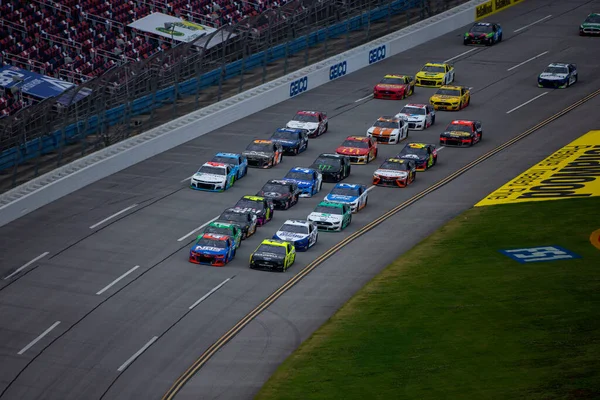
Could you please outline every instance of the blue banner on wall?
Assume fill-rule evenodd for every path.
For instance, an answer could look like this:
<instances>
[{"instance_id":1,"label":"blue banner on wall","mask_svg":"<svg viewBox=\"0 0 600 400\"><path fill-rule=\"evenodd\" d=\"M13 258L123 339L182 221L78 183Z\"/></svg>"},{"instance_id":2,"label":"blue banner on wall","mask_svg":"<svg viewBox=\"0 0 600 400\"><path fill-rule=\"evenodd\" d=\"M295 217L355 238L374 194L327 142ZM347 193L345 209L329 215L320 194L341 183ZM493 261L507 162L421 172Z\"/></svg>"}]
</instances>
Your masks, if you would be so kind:
<instances>
[{"instance_id":1,"label":"blue banner on wall","mask_svg":"<svg viewBox=\"0 0 600 400\"><path fill-rule=\"evenodd\" d=\"M22 92L26 94L40 99L44 99L52 97L57 97L67 90L75 86L74 84L54 78L32 72L27 70L12 66L0 67L0 87L7 89L14 87L19 87ZM69 98L65 99L68 104L73 97L73 102L79 101L82 98L90 94L91 90L87 88L79 91L75 96L68 96ZM65 101L60 102L65 104Z\"/></svg>"}]
</instances>

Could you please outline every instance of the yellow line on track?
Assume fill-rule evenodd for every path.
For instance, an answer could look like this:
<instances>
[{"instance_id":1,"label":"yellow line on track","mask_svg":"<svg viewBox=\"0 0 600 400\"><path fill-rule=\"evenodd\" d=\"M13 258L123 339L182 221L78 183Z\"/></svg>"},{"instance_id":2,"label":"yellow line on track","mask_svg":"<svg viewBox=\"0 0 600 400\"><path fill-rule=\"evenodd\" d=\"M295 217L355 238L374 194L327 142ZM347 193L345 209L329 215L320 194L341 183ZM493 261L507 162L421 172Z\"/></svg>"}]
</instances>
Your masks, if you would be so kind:
<instances>
[{"instance_id":1,"label":"yellow line on track","mask_svg":"<svg viewBox=\"0 0 600 400\"><path fill-rule=\"evenodd\" d=\"M175 382L161 400L173 400L177 394L190 379L206 364L211 357L255 318L298 282L338 251L353 241L376 227L397 213L413 204L427 195L447 184L474 167L545 126L592 99L600 94L600 89L590 94L524 132L506 142L459 169L416 195L395 207L336 244L308 265L274 292L206 350Z\"/></svg>"}]
</instances>

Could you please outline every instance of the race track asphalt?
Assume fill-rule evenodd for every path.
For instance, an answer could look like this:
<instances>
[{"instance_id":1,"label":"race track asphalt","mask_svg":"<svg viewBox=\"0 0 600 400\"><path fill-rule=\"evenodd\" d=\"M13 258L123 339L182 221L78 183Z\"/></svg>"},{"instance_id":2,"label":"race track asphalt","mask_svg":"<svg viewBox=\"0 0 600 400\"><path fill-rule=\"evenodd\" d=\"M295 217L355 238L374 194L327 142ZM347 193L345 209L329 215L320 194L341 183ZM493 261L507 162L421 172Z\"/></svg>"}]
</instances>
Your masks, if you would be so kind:
<instances>
[{"instance_id":1,"label":"race track asphalt","mask_svg":"<svg viewBox=\"0 0 600 400\"><path fill-rule=\"evenodd\" d=\"M160 399L174 381L215 341L302 268L354 231L489 151L600 88L600 62L596 55L600 38L579 38L576 27L590 11L600 9L600 0L557 1L529 0L491 18L504 26L504 43L488 48L463 47L460 36L463 29L349 75L166 152L80 190L1 228L0 277L0 391L2 399ZM417 88L415 95L404 102L364 99L386 72L414 74L425 61L452 59L456 66L457 83L474 88L471 106L457 113L438 112L436 125L424 132L411 132L408 140L437 143L440 130L454 118L482 120L485 140L471 148L442 148L436 168L418 175L415 184L405 189L374 188L370 193L368 206L354 217L351 226L342 233L321 233L319 243L307 253L300 253L293 268L284 274L248 270L248 256L263 238L270 237L287 218L305 218L334 184L324 184L322 193L286 211L275 212L274 219L243 243L234 262L221 269L187 263L187 253L194 235L186 236L244 195L256 193L267 179L281 177L293 166L308 166L320 152L333 151L346 135L362 135L378 116L395 114L405 102L426 102L435 89ZM408 207L337 253L280 298L215 355L181 390L177 399L251 399L279 363L381 269L444 223L520 172L586 132L598 128L599 98L595 98ZM285 157L282 164L270 170L253 170L224 194L206 193L187 189L187 178L217 151L241 151L254 138L266 138L300 109L322 109L330 114L330 132L310 142L308 151L296 157ZM566 90L539 89L535 76L551 61L576 62L581 78L577 84ZM377 165L400 150L401 146L380 146L380 157L368 166L354 166L347 181L368 184ZM221 284L220 288L190 310L191 306ZM126 362L143 349L133 363ZM525 104L546 91L544 96Z\"/></svg>"}]
</instances>

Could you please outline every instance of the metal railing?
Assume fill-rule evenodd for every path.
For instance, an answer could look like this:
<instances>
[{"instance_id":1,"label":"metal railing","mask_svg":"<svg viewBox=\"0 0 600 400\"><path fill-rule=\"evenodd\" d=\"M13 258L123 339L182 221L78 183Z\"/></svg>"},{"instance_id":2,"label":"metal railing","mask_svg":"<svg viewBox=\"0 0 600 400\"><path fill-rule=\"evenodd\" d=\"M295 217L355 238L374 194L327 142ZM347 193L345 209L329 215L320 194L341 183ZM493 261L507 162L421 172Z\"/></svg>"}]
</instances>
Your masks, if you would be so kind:
<instances>
[{"instance_id":1,"label":"metal railing","mask_svg":"<svg viewBox=\"0 0 600 400\"><path fill-rule=\"evenodd\" d=\"M159 52L140 62L127 62L113 68L103 75L71 89L59 96L42 101L0 121L0 193L69 162L195 110L236 94L392 32L463 3L468 0L295 0L281 7L221 28L213 33Z\"/></svg>"}]
</instances>

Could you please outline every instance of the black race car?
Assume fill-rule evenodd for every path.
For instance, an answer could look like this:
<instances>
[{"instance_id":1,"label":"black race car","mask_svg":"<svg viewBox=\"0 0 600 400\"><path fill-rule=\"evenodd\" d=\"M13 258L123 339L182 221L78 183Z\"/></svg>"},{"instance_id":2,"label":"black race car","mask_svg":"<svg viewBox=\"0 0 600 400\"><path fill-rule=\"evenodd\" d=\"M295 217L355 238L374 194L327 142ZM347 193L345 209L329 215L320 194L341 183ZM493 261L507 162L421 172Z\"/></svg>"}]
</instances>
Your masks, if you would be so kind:
<instances>
[{"instance_id":1,"label":"black race car","mask_svg":"<svg viewBox=\"0 0 600 400\"><path fill-rule=\"evenodd\" d=\"M234 223L242 227L242 240L243 240L254 234L256 232L257 224L257 218L255 214L251 211L245 211L238 209L228 208L219 216L216 222L229 223Z\"/></svg>"},{"instance_id":2,"label":"black race car","mask_svg":"<svg viewBox=\"0 0 600 400\"><path fill-rule=\"evenodd\" d=\"M347 156L331 153L323 153L317 157L317 158L310 167L310 168L318 170L322 175L323 182L339 182L346 178L350 175L351 169L350 158Z\"/></svg>"},{"instance_id":3,"label":"black race car","mask_svg":"<svg viewBox=\"0 0 600 400\"><path fill-rule=\"evenodd\" d=\"M436 146L432 144L416 143L408 143L395 158L407 160L411 160L415 162L417 171L424 171L434 166L437 162L437 153Z\"/></svg>"},{"instance_id":4,"label":"black race car","mask_svg":"<svg viewBox=\"0 0 600 400\"><path fill-rule=\"evenodd\" d=\"M236 204L234 207L236 209L240 209L244 211L251 211L256 215L257 219L257 225L262 226L268 222L273 218L274 206L272 202L266 198L261 196L252 196L248 195L242 197Z\"/></svg>"},{"instance_id":5,"label":"black race car","mask_svg":"<svg viewBox=\"0 0 600 400\"><path fill-rule=\"evenodd\" d=\"M288 154L296 155L307 150L309 139L307 130L303 129L279 128L274 132L269 140L280 143L285 153Z\"/></svg>"},{"instance_id":6,"label":"black race car","mask_svg":"<svg viewBox=\"0 0 600 400\"><path fill-rule=\"evenodd\" d=\"M498 23L477 22L464 35L463 41L464 45L478 44L491 46L492 45L501 42L503 34L502 28Z\"/></svg>"},{"instance_id":7,"label":"black race car","mask_svg":"<svg viewBox=\"0 0 600 400\"><path fill-rule=\"evenodd\" d=\"M277 180L273 179L268 181L256 195L271 200L276 209L288 209L297 203L301 192L296 183L294 182L283 180Z\"/></svg>"},{"instance_id":8,"label":"black race car","mask_svg":"<svg viewBox=\"0 0 600 400\"><path fill-rule=\"evenodd\" d=\"M264 168L270 168L278 164L282 161L283 153L283 149L280 143L269 140L254 140L246 149L246 150L241 154L247 158L249 167Z\"/></svg>"}]
</instances>

